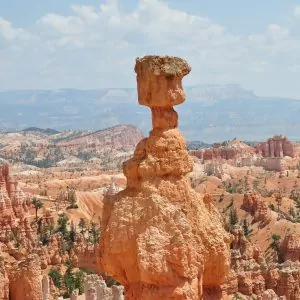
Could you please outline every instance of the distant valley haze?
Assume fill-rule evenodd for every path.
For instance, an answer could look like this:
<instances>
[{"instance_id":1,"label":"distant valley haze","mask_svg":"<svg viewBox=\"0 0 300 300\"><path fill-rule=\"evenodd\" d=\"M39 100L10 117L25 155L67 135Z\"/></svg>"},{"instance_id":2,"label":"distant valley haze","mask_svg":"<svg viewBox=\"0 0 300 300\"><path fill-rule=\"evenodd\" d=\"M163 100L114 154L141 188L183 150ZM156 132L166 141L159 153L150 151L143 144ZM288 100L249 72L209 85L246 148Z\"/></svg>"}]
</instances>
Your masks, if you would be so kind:
<instances>
[{"instance_id":1,"label":"distant valley haze","mask_svg":"<svg viewBox=\"0 0 300 300\"><path fill-rule=\"evenodd\" d=\"M180 127L188 140L201 140L209 143L236 138L244 140L260 141L276 134L285 134L292 140L299 140L300 124L300 100L256 96L253 92L244 89L238 85L200 85L185 88L187 100L184 104L175 108L180 116ZM12 91L0 92L0 126L3 130L14 129L23 129L29 127L49 128L59 130L99 130L119 124L132 124L139 128L146 135L151 128L149 108L138 105L136 88L121 88L119 89L84 90L73 89Z\"/></svg>"}]
</instances>

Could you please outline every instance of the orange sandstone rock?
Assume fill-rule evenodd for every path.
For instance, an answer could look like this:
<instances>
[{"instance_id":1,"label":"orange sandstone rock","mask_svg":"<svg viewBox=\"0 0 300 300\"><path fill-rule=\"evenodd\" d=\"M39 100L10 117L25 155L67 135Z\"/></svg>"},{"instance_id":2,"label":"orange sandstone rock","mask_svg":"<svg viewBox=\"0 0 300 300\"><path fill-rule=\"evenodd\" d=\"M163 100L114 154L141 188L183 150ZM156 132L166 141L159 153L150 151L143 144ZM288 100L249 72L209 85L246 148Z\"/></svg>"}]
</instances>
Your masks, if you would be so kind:
<instances>
[{"instance_id":1,"label":"orange sandstone rock","mask_svg":"<svg viewBox=\"0 0 300 300\"><path fill-rule=\"evenodd\" d=\"M42 280L40 263L38 255L32 254L27 257L26 259L19 262L11 269L9 273L10 289L10 300L39 300L43 299L42 286Z\"/></svg>"},{"instance_id":2,"label":"orange sandstone rock","mask_svg":"<svg viewBox=\"0 0 300 300\"><path fill-rule=\"evenodd\" d=\"M191 68L186 61L180 58L167 56L146 56L142 58L137 58L136 62L135 71L137 74L138 96L138 100L141 105L145 105L151 108L171 108L175 105L183 103L185 99L185 95L182 86L182 78L190 72Z\"/></svg>"},{"instance_id":3,"label":"orange sandstone rock","mask_svg":"<svg viewBox=\"0 0 300 300\"><path fill-rule=\"evenodd\" d=\"M283 257L286 262L286 260L295 261L299 261L300 257L300 239L299 234L295 233L287 233L284 238L281 244L281 252Z\"/></svg>"},{"instance_id":4,"label":"orange sandstone rock","mask_svg":"<svg viewBox=\"0 0 300 300\"><path fill-rule=\"evenodd\" d=\"M8 275L6 271L5 266L4 260L1 255L0 258L0 299L3 300L9 300L9 282Z\"/></svg>"},{"instance_id":5,"label":"orange sandstone rock","mask_svg":"<svg viewBox=\"0 0 300 300\"><path fill-rule=\"evenodd\" d=\"M8 217L11 218L11 217L22 218L26 213L28 211L29 201L28 197L18 188L18 183L10 173L10 166L6 163L2 164L4 165L0 164L0 221Z\"/></svg>"},{"instance_id":6,"label":"orange sandstone rock","mask_svg":"<svg viewBox=\"0 0 300 300\"><path fill-rule=\"evenodd\" d=\"M256 152L262 154L263 157L272 157L270 158L278 157L282 157L286 156L295 157L295 151L293 143L288 140L285 136L280 135L278 136L274 136L274 137L267 140L267 142L261 143L256 146Z\"/></svg>"},{"instance_id":7,"label":"orange sandstone rock","mask_svg":"<svg viewBox=\"0 0 300 300\"><path fill-rule=\"evenodd\" d=\"M193 168L192 160L188 154L184 138L177 127L178 117L172 105L181 104L185 98L181 83L182 78L191 71L186 61L179 58L164 56L147 56L136 60L136 66L139 103L151 107L153 128L149 137L144 139L137 145L133 158L123 164L123 168L127 181L127 188L114 196L105 199L101 245L101 257L104 271L111 275L125 286L125 294L127 300L140 299L146 300L159 299L216 299L221 298L220 286L224 281L229 269L230 256L229 251L230 235L223 229L218 211L210 201L203 201L203 197L195 192L190 186L186 176Z\"/></svg>"},{"instance_id":8,"label":"orange sandstone rock","mask_svg":"<svg viewBox=\"0 0 300 300\"><path fill-rule=\"evenodd\" d=\"M260 223L260 227L263 227L270 223L271 219L271 211L269 207L267 202L257 194L255 193L248 193L244 195L242 208L254 216L254 221Z\"/></svg>"}]
</instances>

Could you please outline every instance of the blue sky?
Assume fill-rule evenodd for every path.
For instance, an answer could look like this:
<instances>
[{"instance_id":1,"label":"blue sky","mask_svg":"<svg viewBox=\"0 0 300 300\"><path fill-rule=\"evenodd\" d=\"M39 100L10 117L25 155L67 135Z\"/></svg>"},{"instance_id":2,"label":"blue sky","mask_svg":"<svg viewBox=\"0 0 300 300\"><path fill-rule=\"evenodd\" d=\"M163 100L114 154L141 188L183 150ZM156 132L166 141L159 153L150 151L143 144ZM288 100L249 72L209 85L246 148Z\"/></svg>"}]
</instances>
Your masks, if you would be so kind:
<instances>
[{"instance_id":1,"label":"blue sky","mask_svg":"<svg viewBox=\"0 0 300 300\"><path fill-rule=\"evenodd\" d=\"M226 27L232 31L240 34L251 33L255 31L259 32L270 23L280 21L286 24L289 16L299 1L283 0L246 1L234 0L228 0L224 1L220 0L169 0L164 2L169 4L172 7L193 14L197 14L210 17L214 21L221 23ZM60 0L45 0L41 1L35 0L12 0L8 1L3 1L0 5L2 17L6 18L18 26L33 26L38 18L50 12L55 12L61 14L72 14L71 5L76 4L97 6L107 1L84 0L80 1ZM137 0L124 0L119 2L124 10L129 11L135 8L138 2Z\"/></svg>"},{"instance_id":2,"label":"blue sky","mask_svg":"<svg viewBox=\"0 0 300 300\"><path fill-rule=\"evenodd\" d=\"M133 70L135 57L147 54L167 54L181 56L187 59L192 67L192 72L185 80L186 84L222 84L237 83L259 95L287 97L300 99L300 87L298 80L300 73L300 1L284 0L243 1L239 0L123 0L78 0L74 1L66 0L11 0L0 2L0 90L13 89L101 88L106 87L135 87L135 78Z\"/></svg>"}]
</instances>

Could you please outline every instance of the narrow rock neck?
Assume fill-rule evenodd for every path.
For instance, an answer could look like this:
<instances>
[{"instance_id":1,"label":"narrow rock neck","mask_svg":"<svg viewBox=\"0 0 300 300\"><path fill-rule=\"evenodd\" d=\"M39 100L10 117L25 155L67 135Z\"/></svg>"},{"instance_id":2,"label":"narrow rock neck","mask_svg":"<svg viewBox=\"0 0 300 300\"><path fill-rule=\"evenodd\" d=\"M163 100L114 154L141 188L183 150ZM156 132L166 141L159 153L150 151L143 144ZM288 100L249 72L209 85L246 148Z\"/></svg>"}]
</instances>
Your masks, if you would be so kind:
<instances>
[{"instance_id":1,"label":"narrow rock neck","mask_svg":"<svg viewBox=\"0 0 300 300\"><path fill-rule=\"evenodd\" d=\"M174 107L151 107L152 115L152 125L153 129L167 130L177 128L178 126L178 116L177 112L172 108Z\"/></svg>"}]
</instances>

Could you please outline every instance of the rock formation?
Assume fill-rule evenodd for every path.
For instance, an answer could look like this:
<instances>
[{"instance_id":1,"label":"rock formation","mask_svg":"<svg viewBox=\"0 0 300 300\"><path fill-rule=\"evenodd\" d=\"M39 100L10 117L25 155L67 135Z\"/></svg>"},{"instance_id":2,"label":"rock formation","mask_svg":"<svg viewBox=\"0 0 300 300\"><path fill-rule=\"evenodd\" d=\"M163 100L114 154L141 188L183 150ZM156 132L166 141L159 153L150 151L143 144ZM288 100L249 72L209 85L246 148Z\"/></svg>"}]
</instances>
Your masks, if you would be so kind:
<instances>
[{"instance_id":1,"label":"rock formation","mask_svg":"<svg viewBox=\"0 0 300 300\"><path fill-rule=\"evenodd\" d=\"M251 263L253 264L258 261L261 260L262 254L260 250L256 247L253 246L247 239L244 235L242 229L239 225L235 225L232 230L231 232L233 235L233 240L231 244L231 269L237 271L243 268L244 268L245 261L247 264Z\"/></svg>"},{"instance_id":2,"label":"rock formation","mask_svg":"<svg viewBox=\"0 0 300 300\"><path fill-rule=\"evenodd\" d=\"M111 179L111 184L107 186L103 193L103 195L108 197L111 196L115 195L119 190L119 189L115 182L115 178L113 176Z\"/></svg>"},{"instance_id":3,"label":"rock formation","mask_svg":"<svg viewBox=\"0 0 300 300\"><path fill-rule=\"evenodd\" d=\"M266 265L265 261L260 250L252 245L243 234L243 230L239 225L235 225L231 232L234 238L231 244L231 271L228 277L227 288L227 293L230 295L235 294L238 292L243 295L240 299L263 299L266 288L266 280L264 276L267 276ZM266 293L267 296L273 292Z\"/></svg>"},{"instance_id":4,"label":"rock formation","mask_svg":"<svg viewBox=\"0 0 300 300\"><path fill-rule=\"evenodd\" d=\"M70 141L58 143L58 146L63 149L67 152L78 150L79 146L91 147L91 146L95 149L100 149L106 147L117 150L121 149L126 150L132 150L133 146L143 138L142 132L133 125L118 125L113 127L91 133L86 134L82 136L76 137Z\"/></svg>"},{"instance_id":5,"label":"rock formation","mask_svg":"<svg viewBox=\"0 0 300 300\"><path fill-rule=\"evenodd\" d=\"M0 258L0 299L3 300L9 300L9 282L8 275L5 268L4 258L1 255Z\"/></svg>"},{"instance_id":6,"label":"rock formation","mask_svg":"<svg viewBox=\"0 0 300 300\"><path fill-rule=\"evenodd\" d=\"M204 166L204 172L209 176L215 176L221 179L224 174L223 167L221 163L213 162L209 162L211 163L205 163Z\"/></svg>"},{"instance_id":7,"label":"rock formation","mask_svg":"<svg viewBox=\"0 0 300 300\"><path fill-rule=\"evenodd\" d=\"M50 291L49 278L48 276L44 275L42 281L42 286L43 298L41 299L45 300L49 300Z\"/></svg>"},{"instance_id":8,"label":"rock formation","mask_svg":"<svg viewBox=\"0 0 300 300\"><path fill-rule=\"evenodd\" d=\"M232 269L227 279L226 292L229 297L228 299L251 299L274 300L278 299L293 300L300 299L300 265L299 261L294 262L286 261L283 263L267 263L261 252L244 237L242 228L238 225L233 227L231 232L234 238L231 244L231 263ZM238 293L240 294L240 298L234 297Z\"/></svg>"},{"instance_id":9,"label":"rock formation","mask_svg":"<svg viewBox=\"0 0 300 300\"><path fill-rule=\"evenodd\" d=\"M193 150L189 152L191 155L196 157L204 161L215 161L219 162L226 161L231 164L237 166L249 165L253 165L255 158L255 151L253 147L249 146L243 142L235 139L234 140L222 143L223 144L216 143L211 147L197 150Z\"/></svg>"},{"instance_id":10,"label":"rock formation","mask_svg":"<svg viewBox=\"0 0 300 300\"><path fill-rule=\"evenodd\" d=\"M230 165L237 167L250 166L260 166L269 171L283 171L289 168L295 168L298 162L296 149L293 143L289 141L286 137L279 135L269 139L267 142L261 143L253 147L248 145L243 142L236 140L219 144L214 144L213 147L189 151L191 155L196 157L204 163L207 161L221 164L225 162Z\"/></svg>"},{"instance_id":11,"label":"rock formation","mask_svg":"<svg viewBox=\"0 0 300 300\"><path fill-rule=\"evenodd\" d=\"M17 217L19 218L25 215L29 208L30 202L28 198L18 187L18 183L13 177L10 173L10 169L9 165L5 163L6 164L0 165L0 221L6 218Z\"/></svg>"},{"instance_id":12,"label":"rock formation","mask_svg":"<svg viewBox=\"0 0 300 300\"><path fill-rule=\"evenodd\" d=\"M77 288L76 290L72 291L71 295L70 296L70 300L78 300L79 292Z\"/></svg>"},{"instance_id":13,"label":"rock formation","mask_svg":"<svg viewBox=\"0 0 300 300\"><path fill-rule=\"evenodd\" d=\"M295 157L295 151L293 143L292 143L284 136L280 135L278 136L274 136L274 137L267 140L267 142L261 143L256 146L256 152L260 154L264 157L276 158L281 158L285 156L289 156L293 158Z\"/></svg>"},{"instance_id":14,"label":"rock formation","mask_svg":"<svg viewBox=\"0 0 300 300\"><path fill-rule=\"evenodd\" d=\"M41 271L39 257L34 254L29 256L25 259L16 263L12 268L9 273L10 289L10 300L39 300L43 299L42 284Z\"/></svg>"},{"instance_id":15,"label":"rock formation","mask_svg":"<svg viewBox=\"0 0 300 300\"><path fill-rule=\"evenodd\" d=\"M124 290L125 289L121 286L114 286L116 285L112 286L111 291L112 289L112 300L124 300L124 294L123 296Z\"/></svg>"},{"instance_id":16,"label":"rock formation","mask_svg":"<svg viewBox=\"0 0 300 300\"><path fill-rule=\"evenodd\" d=\"M151 107L153 128L149 136L138 143L133 158L124 163L123 170L127 180L127 188L105 202L102 227L101 252L103 270L112 276L125 286L126 299L130 300L171 299L175 300L184 299L194 300L199 299L217 299L221 297L220 287L229 271L229 248L230 238L223 228L220 219L219 213L211 202L204 203L201 196L191 189L186 176L193 168L192 161L187 151L184 139L178 128L178 115L172 106L184 103L185 97L181 84L182 78L192 70L185 60L175 57L161 56L147 56L136 60L135 70L137 74L138 94L139 104Z\"/></svg>"},{"instance_id":17,"label":"rock formation","mask_svg":"<svg viewBox=\"0 0 300 300\"><path fill-rule=\"evenodd\" d=\"M265 291L264 292L262 296L262 300L278 300L279 298L273 290L269 289Z\"/></svg>"},{"instance_id":18,"label":"rock formation","mask_svg":"<svg viewBox=\"0 0 300 300\"><path fill-rule=\"evenodd\" d=\"M241 208L248 212L253 216L254 216L254 222L260 222L260 227L263 227L270 223L271 219L271 210L269 207L267 202L257 194L255 193L248 193L244 195L243 199L243 203Z\"/></svg>"},{"instance_id":19,"label":"rock formation","mask_svg":"<svg viewBox=\"0 0 300 300\"><path fill-rule=\"evenodd\" d=\"M205 161L206 160L221 159L228 160L233 159L237 156L237 152L236 149L231 148L227 147L222 147L219 145L211 148L198 150L194 150L190 151L190 154L194 156Z\"/></svg>"},{"instance_id":20,"label":"rock formation","mask_svg":"<svg viewBox=\"0 0 300 300\"><path fill-rule=\"evenodd\" d=\"M279 157L275 157L273 158L267 157L269 158L265 158L261 159L257 165L258 165L262 166L265 170L269 171L273 171L282 172L286 169L285 163L283 159Z\"/></svg>"},{"instance_id":21,"label":"rock formation","mask_svg":"<svg viewBox=\"0 0 300 300\"><path fill-rule=\"evenodd\" d=\"M284 260L297 261L299 261L300 259L300 243L299 234L295 233L287 233L284 238L280 246L282 255Z\"/></svg>"},{"instance_id":22,"label":"rock formation","mask_svg":"<svg viewBox=\"0 0 300 300\"><path fill-rule=\"evenodd\" d=\"M44 299L42 292L41 263L39 257L36 253L40 250L38 247L35 223L30 224L28 218L30 206L30 198L25 195L18 187L18 182L10 173L10 168L7 163L3 163L0 167L0 299L9 300L7 299L16 300L22 299L25 300L39 300Z\"/></svg>"},{"instance_id":23,"label":"rock formation","mask_svg":"<svg viewBox=\"0 0 300 300\"><path fill-rule=\"evenodd\" d=\"M84 287L86 300L99 300L97 299L106 300L124 300L123 292L124 290L123 286L117 286L113 285L111 288L107 287L106 283L101 276L100 276L93 274L92 275L88 275L85 279L85 283Z\"/></svg>"},{"instance_id":24,"label":"rock formation","mask_svg":"<svg viewBox=\"0 0 300 300\"><path fill-rule=\"evenodd\" d=\"M258 144L255 148L256 153L262 158L257 160L256 164L261 166L265 169L271 171L284 171L289 166L287 165L296 166L297 162L295 159L288 162L287 158L288 159L295 158L296 154L295 148L293 143L288 140L285 136L279 135L267 140L267 142L262 143Z\"/></svg>"}]
</instances>

